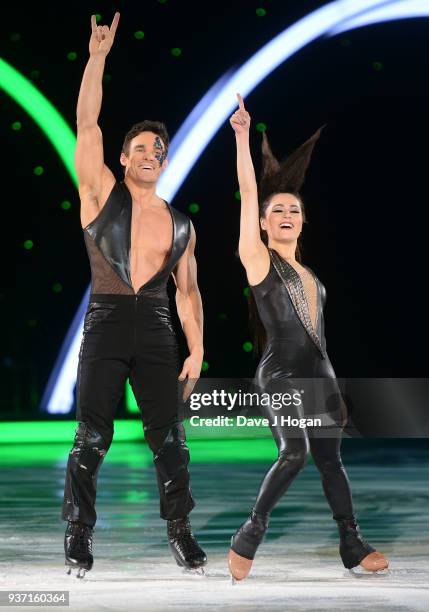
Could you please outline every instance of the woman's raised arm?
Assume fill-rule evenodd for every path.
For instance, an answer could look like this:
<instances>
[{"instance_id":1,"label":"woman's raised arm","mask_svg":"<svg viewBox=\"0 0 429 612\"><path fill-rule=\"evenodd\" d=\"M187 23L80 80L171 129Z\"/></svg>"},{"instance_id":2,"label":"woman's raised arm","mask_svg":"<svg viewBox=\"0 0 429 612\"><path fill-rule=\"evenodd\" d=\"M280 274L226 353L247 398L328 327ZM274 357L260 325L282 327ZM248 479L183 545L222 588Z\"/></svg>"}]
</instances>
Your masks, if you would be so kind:
<instances>
[{"instance_id":1,"label":"woman's raised arm","mask_svg":"<svg viewBox=\"0 0 429 612\"><path fill-rule=\"evenodd\" d=\"M239 108L230 118L231 125L235 132L237 149L237 170L241 200L240 234L239 243L239 256L246 270L249 281L252 285L252 279L261 277L261 270L266 270L269 259L267 248L261 240L257 186L253 164L250 151L249 140L250 116L246 110L241 95L237 94Z\"/></svg>"}]
</instances>

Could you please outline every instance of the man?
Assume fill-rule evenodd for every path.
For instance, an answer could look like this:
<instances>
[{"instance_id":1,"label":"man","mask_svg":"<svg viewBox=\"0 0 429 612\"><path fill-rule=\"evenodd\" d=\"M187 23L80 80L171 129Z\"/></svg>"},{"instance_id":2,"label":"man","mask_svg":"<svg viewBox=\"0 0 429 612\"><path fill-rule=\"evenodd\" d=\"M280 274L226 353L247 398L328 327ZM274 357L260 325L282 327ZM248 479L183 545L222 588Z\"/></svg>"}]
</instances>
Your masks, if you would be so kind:
<instances>
[{"instance_id":1,"label":"man","mask_svg":"<svg viewBox=\"0 0 429 612\"><path fill-rule=\"evenodd\" d=\"M160 496L160 516L166 520L169 543L177 563L185 568L196 568L206 564L206 557L193 536L188 517L195 504L190 490L188 468L189 456L183 425L178 411L180 400L188 395L200 374L203 355L202 329L203 321L201 298L197 286L195 256L195 231L188 217L172 207L156 195L156 184L166 165L169 139L164 124L154 121L145 121L134 126L126 135L120 160L125 172L125 179L119 183L104 162L102 134L97 122L102 102L102 81L105 59L113 43L119 20L117 12L111 26L97 26L95 16L91 18L92 31L89 46L90 55L82 80L77 107L77 141L75 160L81 203L81 222L92 271L91 295L84 323L84 334L80 350L77 383L77 419L79 423L67 463L62 519L68 521L65 536L66 566L78 568L78 578L93 566L92 535L96 520L95 503L98 471L112 441L114 413L128 377L141 411L146 440L153 453ZM166 287L171 273L175 277L177 309L190 352L180 373L178 343L172 324Z\"/></svg>"}]
</instances>

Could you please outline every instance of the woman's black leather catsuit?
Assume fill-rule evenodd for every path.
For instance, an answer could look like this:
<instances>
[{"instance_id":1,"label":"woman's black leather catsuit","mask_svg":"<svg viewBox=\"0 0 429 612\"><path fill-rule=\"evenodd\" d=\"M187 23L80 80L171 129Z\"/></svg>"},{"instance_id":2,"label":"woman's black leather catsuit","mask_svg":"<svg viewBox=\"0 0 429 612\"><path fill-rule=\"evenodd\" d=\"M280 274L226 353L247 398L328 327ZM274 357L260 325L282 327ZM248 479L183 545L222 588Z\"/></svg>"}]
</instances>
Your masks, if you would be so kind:
<instances>
[{"instance_id":1,"label":"woman's black leather catsuit","mask_svg":"<svg viewBox=\"0 0 429 612\"><path fill-rule=\"evenodd\" d=\"M255 382L260 392L295 394L299 401L292 401L277 410L261 402L260 409L269 422L280 455L264 478L254 507L256 512L269 513L306 463L309 450L320 473L325 494L335 519L353 516L352 498L348 478L342 463L340 453L341 437L345 406L336 382L335 373L326 351L323 310L326 300L326 289L311 270L317 285L317 313L315 334L310 318L301 278L297 271L274 250L270 250L270 269L264 280L251 288L267 337L266 345L255 375ZM321 418L322 427L301 427L281 424L281 416L294 418Z\"/></svg>"},{"instance_id":2,"label":"woman's black leather catsuit","mask_svg":"<svg viewBox=\"0 0 429 612\"><path fill-rule=\"evenodd\" d=\"M350 485L340 454L342 428L345 423L346 408L338 386L333 368L326 351L323 311L326 300L326 289L312 271L317 287L317 313L315 329L312 324L302 281L298 272L274 250L270 249L270 269L264 280L251 288L267 337L265 349L255 375L256 392L270 394L271 403L259 401L260 412L268 421L278 449L278 457L264 477L250 516L238 529L231 541L231 549L243 558L252 559L266 532L271 511L304 466L310 451L320 474L324 491L340 533L340 554L345 567L353 568L375 550L363 537L355 520ZM321 426L314 424L305 428L286 420L291 419L320 419ZM286 401L279 401L282 396Z\"/></svg>"}]
</instances>

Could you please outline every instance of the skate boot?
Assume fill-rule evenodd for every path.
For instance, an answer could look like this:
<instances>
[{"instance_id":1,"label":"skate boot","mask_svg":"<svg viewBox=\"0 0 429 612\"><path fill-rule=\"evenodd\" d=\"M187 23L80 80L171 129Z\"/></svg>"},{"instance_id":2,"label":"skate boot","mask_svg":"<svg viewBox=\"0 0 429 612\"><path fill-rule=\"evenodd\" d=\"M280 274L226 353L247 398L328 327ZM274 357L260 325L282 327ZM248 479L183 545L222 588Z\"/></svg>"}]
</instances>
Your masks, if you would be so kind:
<instances>
[{"instance_id":1,"label":"skate boot","mask_svg":"<svg viewBox=\"0 0 429 612\"><path fill-rule=\"evenodd\" d=\"M169 545L177 564L187 570L197 570L196 573L204 574L203 565L207 564L207 558L203 550L201 549L192 532L188 516L187 517L167 521L167 530Z\"/></svg>"},{"instance_id":2,"label":"skate boot","mask_svg":"<svg viewBox=\"0 0 429 612\"><path fill-rule=\"evenodd\" d=\"M258 546L262 541L269 523L269 514L265 514L259 513L252 509L250 516L239 528L231 539L231 546L228 557L228 563L233 582L245 579L250 571Z\"/></svg>"},{"instance_id":3,"label":"skate boot","mask_svg":"<svg viewBox=\"0 0 429 612\"><path fill-rule=\"evenodd\" d=\"M364 538L356 521L355 514L351 518L339 519L335 519L338 526L340 537L340 545L339 550L341 558L345 567L353 573L388 573L388 560L379 552L374 549ZM352 571L356 566L360 566L357 571Z\"/></svg>"},{"instance_id":4,"label":"skate boot","mask_svg":"<svg viewBox=\"0 0 429 612\"><path fill-rule=\"evenodd\" d=\"M76 578L82 578L85 576L85 572L91 570L93 563L92 549L93 539L93 529L89 526L79 522L68 521L64 539L65 559L65 565L69 567L67 574L71 574L72 568L77 568Z\"/></svg>"}]
</instances>

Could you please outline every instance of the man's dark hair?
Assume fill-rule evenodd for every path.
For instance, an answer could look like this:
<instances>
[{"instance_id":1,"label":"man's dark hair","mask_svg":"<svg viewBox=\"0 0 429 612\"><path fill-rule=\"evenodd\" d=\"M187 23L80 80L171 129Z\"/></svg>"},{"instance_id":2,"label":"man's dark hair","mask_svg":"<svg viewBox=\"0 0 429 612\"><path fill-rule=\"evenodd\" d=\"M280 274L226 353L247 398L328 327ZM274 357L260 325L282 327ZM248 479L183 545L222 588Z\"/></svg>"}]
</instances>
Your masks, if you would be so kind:
<instances>
[{"instance_id":1,"label":"man's dark hair","mask_svg":"<svg viewBox=\"0 0 429 612\"><path fill-rule=\"evenodd\" d=\"M158 121L145 120L133 125L126 135L123 143L122 150L124 154L128 157L129 153L130 145L131 140L141 133L146 131L156 133L161 139L165 147L165 153L167 156L169 144L169 136L165 124Z\"/></svg>"}]
</instances>

